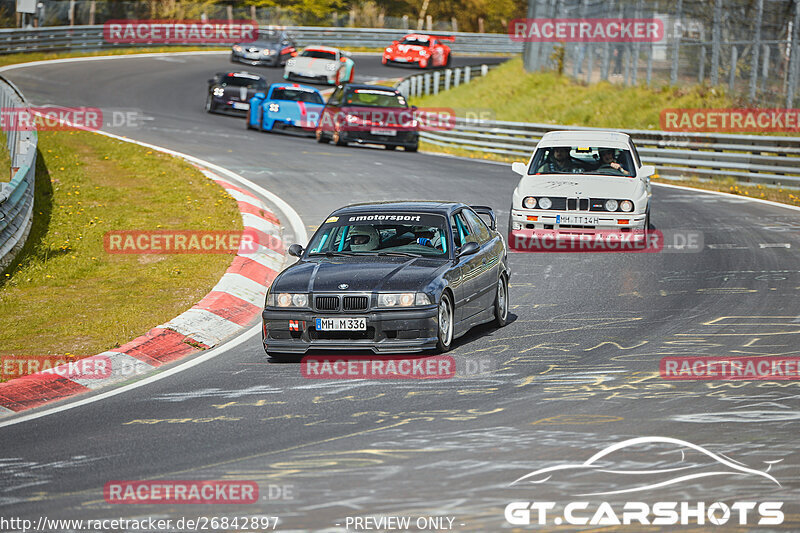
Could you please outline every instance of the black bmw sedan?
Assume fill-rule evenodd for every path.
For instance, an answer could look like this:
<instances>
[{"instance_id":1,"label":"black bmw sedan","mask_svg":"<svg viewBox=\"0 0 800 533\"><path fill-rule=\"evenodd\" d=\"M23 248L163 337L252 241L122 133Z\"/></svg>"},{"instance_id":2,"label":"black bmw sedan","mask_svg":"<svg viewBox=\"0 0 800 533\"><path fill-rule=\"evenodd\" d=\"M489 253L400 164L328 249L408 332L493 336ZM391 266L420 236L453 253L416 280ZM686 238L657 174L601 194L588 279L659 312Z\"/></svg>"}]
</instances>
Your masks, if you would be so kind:
<instances>
[{"instance_id":1,"label":"black bmw sedan","mask_svg":"<svg viewBox=\"0 0 800 533\"><path fill-rule=\"evenodd\" d=\"M495 217L491 208L444 202L389 202L351 205L333 212L316 231L306 249L295 243L287 251L300 259L278 275L269 289L263 314L263 344L268 355L279 358L292 354L303 354L314 348L344 350L369 349L376 353L416 352L431 349L441 352L449 350L454 339L478 324L493 321L496 326L504 326L508 316L508 288L509 272L506 244L495 226Z\"/></svg>"}]
</instances>

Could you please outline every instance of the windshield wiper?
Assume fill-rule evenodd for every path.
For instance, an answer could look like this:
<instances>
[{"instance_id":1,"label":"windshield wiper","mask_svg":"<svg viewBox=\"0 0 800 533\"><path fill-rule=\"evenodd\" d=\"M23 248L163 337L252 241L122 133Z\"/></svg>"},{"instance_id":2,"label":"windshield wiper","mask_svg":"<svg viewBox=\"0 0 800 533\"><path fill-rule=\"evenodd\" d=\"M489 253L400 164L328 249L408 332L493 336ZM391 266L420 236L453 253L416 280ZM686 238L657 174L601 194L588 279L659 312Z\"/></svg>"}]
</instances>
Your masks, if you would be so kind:
<instances>
[{"instance_id":1,"label":"windshield wiper","mask_svg":"<svg viewBox=\"0 0 800 533\"><path fill-rule=\"evenodd\" d=\"M318 252L307 254L310 256L324 256L328 257L343 256L356 256L361 254L356 252L344 251L328 251L326 252Z\"/></svg>"},{"instance_id":2,"label":"windshield wiper","mask_svg":"<svg viewBox=\"0 0 800 533\"><path fill-rule=\"evenodd\" d=\"M417 254L408 252L394 251L384 251L376 253L379 256L391 256L412 257L417 258L424 257L420 254Z\"/></svg>"}]
</instances>

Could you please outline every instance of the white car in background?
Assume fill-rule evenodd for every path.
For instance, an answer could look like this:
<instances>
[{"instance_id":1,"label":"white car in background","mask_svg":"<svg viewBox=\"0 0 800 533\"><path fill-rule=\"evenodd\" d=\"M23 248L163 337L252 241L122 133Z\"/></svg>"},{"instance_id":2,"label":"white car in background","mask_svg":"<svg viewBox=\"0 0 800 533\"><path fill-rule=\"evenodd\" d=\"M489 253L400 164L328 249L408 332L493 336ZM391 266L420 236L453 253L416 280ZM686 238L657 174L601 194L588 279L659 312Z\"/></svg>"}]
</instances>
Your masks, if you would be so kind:
<instances>
[{"instance_id":1,"label":"white car in background","mask_svg":"<svg viewBox=\"0 0 800 533\"><path fill-rule=\"evenodd\" d=\"M354 73L354 63L349 52L326 46L308 46L297 56L287 60L284 71L284 79L289 80L299 79L303 81L308 81L336 85L353 81Z\"/></svg>"},{"instance_id":2,"label":"white car in background","mask_svg":"<svg viewBox=\"0 0 800 533\"><path fill-rule=\"evenodd\" d=\"M617 132L553 131L543 135L528 163L518 162L512 163L512 170L522 176L513 194L509 225L509 240L513 243L514 233L523 230L614 230L629 231L633 229L645 230L650 228L651 175L655 174L655 166L643 165L633 142L627 134Z\"/></svg>"}]
</instances>

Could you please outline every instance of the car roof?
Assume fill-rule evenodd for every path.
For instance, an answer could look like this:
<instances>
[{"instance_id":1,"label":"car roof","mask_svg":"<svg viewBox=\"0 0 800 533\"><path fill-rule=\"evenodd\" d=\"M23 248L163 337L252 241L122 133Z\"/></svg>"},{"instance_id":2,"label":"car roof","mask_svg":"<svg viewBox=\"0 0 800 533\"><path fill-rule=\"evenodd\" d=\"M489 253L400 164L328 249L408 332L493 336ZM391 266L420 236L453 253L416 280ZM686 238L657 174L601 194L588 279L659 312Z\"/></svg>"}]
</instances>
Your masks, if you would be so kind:
<instances>
[{"instance_id":1,"label":"car roof","mask_svg":"<svg viewBox=\"0 0 800 533\"><path fill-rule=\"evenodd\" d=\"M388 201L382 202L361 203L354 204L340 208L333 212L332 215L340 215L360 213L374 213L375 211L388 212L426 212L440 214L448 214L467 205L457 202L435 201Z\"/></svg>"},{"instance_id":2,"label":"car roof","mask_svg":"<svg viewBox=\"0 0 800 533\"><path fill-rule=\"evenodd\" d=\"M379 90L388 92L399 93L398 89L388 86L375 85L363 84L355 84L349 83L345 85L345 89L362 89Z\"/></svg>"},{"instance_id":3,"label":"car roof","mask_svg":"<svg viewBox=\"0 0 800 533\"><path fill-rule=\"evenodd\" d=\"M548 132L543 135L537 146L542 147L587 145L592 146L596 146L601 145L616 148L628 148L630 137L626 133L607 131L588 131L562 130Z\"/></svg>"},{"instance_id":4,"label":"car roof","mask_svg":"<svg viewBox=\"0 0 800 533\"><path fill-rule=\"evenodd\" d=\"M270 85L270 89L279 88L299 88L304 90L311 91L321 94L319 90L312 86L300 84L289 82L277 82Z\"/></svg>"},{"instance_id":5,"label":"car roof","mask_svg":"<svg viewBox=\"0 0 800 533\"><path fill-rule=\"evenodd\" d=\"M235 77L239 77L251 79L255 79L266 80L262 76L248 72L244 71L226 71L222 72L218 72L215 76L222 77L228 77L232 76Z\"/></svg>"},{"instance_id":6,"label":"car roof","mask_svg":"<svg viewBox=\"0 0 800 533\"><path fill-rule=\"evenodd\" d=\"M325 46L321 45L309 45L304 48L304 50L314 50L330 52L334 53L338 53L339 49L332 47Z\"/></svg>"}]
</instances>

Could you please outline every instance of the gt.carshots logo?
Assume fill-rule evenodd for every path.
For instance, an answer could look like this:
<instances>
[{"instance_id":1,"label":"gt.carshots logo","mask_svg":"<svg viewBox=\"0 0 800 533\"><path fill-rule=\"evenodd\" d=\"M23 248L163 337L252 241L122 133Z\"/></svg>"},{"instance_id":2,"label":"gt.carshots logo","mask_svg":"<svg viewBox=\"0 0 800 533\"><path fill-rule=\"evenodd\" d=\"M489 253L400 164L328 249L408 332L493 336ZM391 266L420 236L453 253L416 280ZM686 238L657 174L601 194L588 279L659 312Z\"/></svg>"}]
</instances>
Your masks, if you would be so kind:
<instances>
[{"instance_id":1,"label":"gt.carshots logo","mask_svg":"<svg viewBox=\"0 0 800 533\"><path fill-rule=\"evenodd\" d=\"M552 525L600 526L637 524L644 525L723 525L727 524L750 525L778 525L784 522L783 501L724 501L720 498L709 501L679 501L666 499L662 501L628 501L619 503L603 502L613 495L647 492L710 477L717 478L727 476L763 485L761 493L780 484L768 471L782 460L764 461L768 466L764 471L755 469L689 442L669 437L642 437L627 440L607 447L582 463L562 464L537 470L518 478L511 486L523 484L541 487L548 483L568 486L572 481L577 486L605 485L607 489L575 494L579 499L562 504L552 501L532 500L511 502L505 506L504 518L511 525ZM641 464L643 454L650 457L659 467L651 468ZM601 501L588 501L587 497L602 497Z\"/></svg>"}]
</instances>

